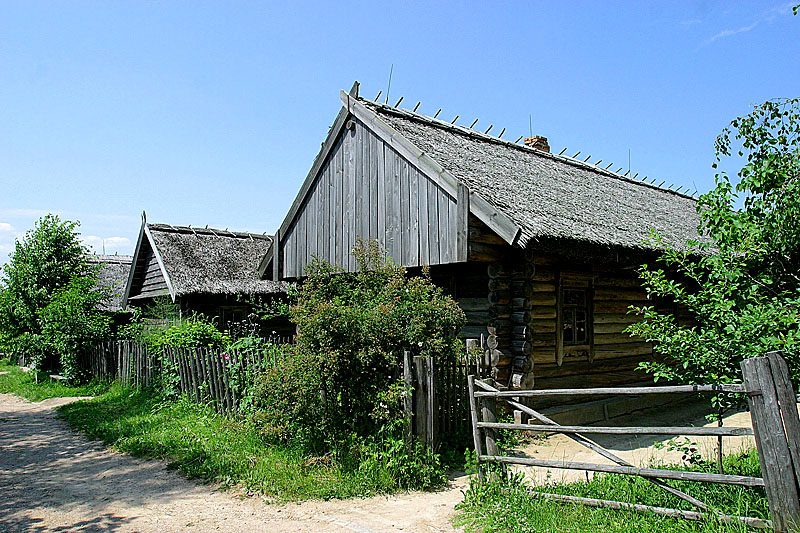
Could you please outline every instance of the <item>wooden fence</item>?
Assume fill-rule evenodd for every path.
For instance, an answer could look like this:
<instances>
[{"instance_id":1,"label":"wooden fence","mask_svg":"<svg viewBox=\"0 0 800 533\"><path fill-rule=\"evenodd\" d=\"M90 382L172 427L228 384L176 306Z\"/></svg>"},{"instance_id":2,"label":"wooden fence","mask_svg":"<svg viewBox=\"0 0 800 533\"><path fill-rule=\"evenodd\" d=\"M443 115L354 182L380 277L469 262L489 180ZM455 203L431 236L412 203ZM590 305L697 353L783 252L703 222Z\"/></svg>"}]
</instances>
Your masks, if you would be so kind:
<instances>
[{"instance_id":1,"label":"wooden fence","mask_svg":"<svg viewBox=\"0 0 800 533\"><path fill-rule=\"evenodd\" d=\"M511 464L551 468L573 469L640 476L698 508L700 512L655 507L633 503L602 500L537 492L530 493L537 497L592 506L652 512L660 515L699 520L712 513L720 522L733 523L738 522L754 528L772 528L779 532L794 530L800 522L800 419L786 364L777 351L766 357L750 358L741 363L744 384L731 384L614 388L532 390L501 391L485 381L469 376L468 382L473 441L479 465L479 476L483 479L485 463ZM561 426L520 400L559 396L582 395L630 395L698 392L719 393L746 393L754 428L728 427L623 427ZM758 451L763 478L635 467L585 436L586 434L626 434L701 435L722 437L754 435ZM497 431L502 429L535 432L561 433L615 463L611 465L565 461L554 461L500 455L496 443ZM705 503L667 484L664 479L697 481L765 488L772 520L726 515L709 508ZM542 425L497 423L496 404L498 400L506 401L512 408L522 411L539 421Z\"/></svg>"},{"instance_id":2,"label":"wooden fence","mask_svg":"<svg viewBox=\"0 0 800 533\"><path fill-rule=\"evenodd\" d=\"M151 353L145 344L131 341L111 341L98 344L92 351L82 356L79 362L81 367L89 376L101 379L115 379L127 385L139 388L154 385L156 377L160 377L167 385L172 384L183 394L200 402L210 403L219 411L228 411L237 408L241 399L241 392L254 378L257 373L285 361L290 353L291 337L270 337L266 347L243 350L223 350L207 348L165 348L162 353Z\"/></svg>"},{"instance_id":3,"label":"wooden fence","mask_svg":"<svg viewBox=\"0 0 800 533\"><path fill-rule=\"evenodd\" d=\"M437 449L441 446L457 446L463 443L469 442L470 430L469 392L467 386L467 376L471 375L484 376L489 374L490 366L485 360L485 355L479 348L479 341L471 339L466 341L466 350L457 358L453 360L434 359L430 356L413 356L411 352L403 352L403 376L406 389L413 392L405 397L404 410L411 421L409 439L413 435L432 449Z\"/></svg>"}]
</instances>

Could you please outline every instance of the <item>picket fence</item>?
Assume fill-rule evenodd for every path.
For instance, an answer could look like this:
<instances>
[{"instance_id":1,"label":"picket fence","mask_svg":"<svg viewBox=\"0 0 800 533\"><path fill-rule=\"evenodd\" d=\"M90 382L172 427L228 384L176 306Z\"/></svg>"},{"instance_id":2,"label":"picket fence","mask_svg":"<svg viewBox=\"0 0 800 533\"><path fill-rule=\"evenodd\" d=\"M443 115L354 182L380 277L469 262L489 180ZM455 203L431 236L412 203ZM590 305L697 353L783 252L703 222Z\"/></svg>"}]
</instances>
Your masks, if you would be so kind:
<instances>
[{"instance_id":1,"label":"picket fence","mask_svg":"<svg viewBox=\"0 0 800 533\"><path fill-rule=\"evenodd\" d=\"M290 356L293 339L289 337L270 337L265 348L242 350L224 350L198 347L186 348L165 348L163 352L155 353L149 350L146 344L133 341L111 341L100 343L78 360L83 371L89 377L106 380L113 379L130 386L140 388L154 385L157 376L162 377L166 385L173 385L183 394L197 401L212 404L219 412L237 409L241 400L240 392L256 374L283 362Z\"/></svg>"}]
</instances>

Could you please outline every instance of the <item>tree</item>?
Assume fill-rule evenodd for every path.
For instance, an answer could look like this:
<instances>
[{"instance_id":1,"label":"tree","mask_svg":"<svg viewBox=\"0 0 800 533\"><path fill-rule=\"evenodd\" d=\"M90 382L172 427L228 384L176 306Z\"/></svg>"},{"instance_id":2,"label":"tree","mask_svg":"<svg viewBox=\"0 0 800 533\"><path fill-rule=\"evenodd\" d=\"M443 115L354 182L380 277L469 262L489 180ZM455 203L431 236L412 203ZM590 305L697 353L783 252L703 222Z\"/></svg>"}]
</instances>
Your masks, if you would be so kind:
<instances>
[{"instance_id":1,"label":"tree","mask_svg":"<svg viewBox=\"0 0 800 533\"><path fill-rule=\"evenodd\" d=\"M702 239L683 248L655 239L665 250L658 265L644 265L640 272L650 296L669 299L690 312L691 324L679 324L675 316L657 311L653 305L635 309L644 319L627 330L655 343L663 360L640 365L658 380L662 378L689 384L741 381L739 365L744 358L760 355L773 350L783 350L796 381L800 376L800 200L800 99L769 100L755 107L752 113L734 120L717 138L715 170L729 160L741 161L743 165L733 180L726 171L718 170L715 188L699 198L697 208L701 218L699 230ZM711 399L719 425L726 410L738 403L739 397L718 394Z\"/></svg>"},{"instance_id":2,"label":"tree","mask_svg":"<svg viewBox=\"0 0 800 533\"><path fill-rule=\"evenodd\" d=\"M17 241L9 262L4 266L0 280L0 336L13 352L26 354L37 368L59 370L63 363L72 359L78 346L76 340L81 334L93 340L102 329L95 306L103 294L95 285L95 275L85 260L87 249L78 241L77 222L61 221L57 215L48 214L38 220L21 241Z\"/></svg>"}]
</instances>

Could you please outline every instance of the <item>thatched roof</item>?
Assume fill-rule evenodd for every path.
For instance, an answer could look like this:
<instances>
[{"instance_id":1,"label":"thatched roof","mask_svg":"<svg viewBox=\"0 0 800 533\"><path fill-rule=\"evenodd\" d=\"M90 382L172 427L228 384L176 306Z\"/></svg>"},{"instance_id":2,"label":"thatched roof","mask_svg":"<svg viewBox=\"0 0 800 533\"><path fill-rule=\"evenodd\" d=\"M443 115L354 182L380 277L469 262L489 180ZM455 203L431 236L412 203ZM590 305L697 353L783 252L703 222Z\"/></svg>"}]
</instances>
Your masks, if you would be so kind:
<instances>
[{"instance_id":1,"label":"thatched roof","mask_svg":"<svg viewBox=\"0 0 800 533\"><path fill-rule=\"evenodd\" d=\"M163 224L146 224L149 235L162 260L175 297L191 294L224 294L228 295L243 294L251 295L281 293L286 291L286 283L260 279L257 271L259 259L268 251L272 244L272 236L206 228L196 228Z\"/></svg>"},{"instance_id":2,"label":"thatched roof","mask_svg":"<svg viewBox=\"0 0 800 533\"><path fill-rule=\"evenodd\" d=\"M695 198L611 172L600 167L567 157L544 152L409 111L395 108L359 98L361 103L428 156L514 222L521 230L519 245L524 246L542 240L562 240L577 241L598 245L642 249L650 248L645 242L654 228L668 241L683 246L688 239L698 239L697 229L699 220Z\"/></svg>"},{"instance_id":3,"label":"thatched roof","mask_svg":"<svg viewBox=\"0 0 800 533\"><path fill-rule=\"evenodd\" d=\"M125 285L128 279L133 257L124 255L87 255L87 261L89 265L98 265L97 276L97 285L102 288L106 288L110 290L110 297L100 305L100 311L117 312L122 311L124 307L124 297Z\"/></svg>"}]
</instances>

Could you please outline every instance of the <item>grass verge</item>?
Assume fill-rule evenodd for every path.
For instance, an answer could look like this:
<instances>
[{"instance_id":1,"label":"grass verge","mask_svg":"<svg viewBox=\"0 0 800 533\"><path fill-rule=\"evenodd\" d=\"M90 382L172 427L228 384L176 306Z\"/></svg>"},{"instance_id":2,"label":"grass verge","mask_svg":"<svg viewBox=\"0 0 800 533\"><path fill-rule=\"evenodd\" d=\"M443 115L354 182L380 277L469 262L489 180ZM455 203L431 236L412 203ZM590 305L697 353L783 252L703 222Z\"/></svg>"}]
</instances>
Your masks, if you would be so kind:
<instances>
[{"instance_id":1,"label":"grass verge","mask_svg":"<svg viewBox=\"0 0 800 533\"><path fill-rule=\"evenodd\" d=\"M358 468L347 470L330 457L310 459L298 452L266 444L255 429L247 422L215 413L213 409L184 399L166 401L158 394L113 385L109 391L95 399L68 404L59 408L59 415L74 428L87 434L90 438L99 439L122 452L141 457L166 459L171 467L179 470L188 477L220 483L224 486L240 486L280 501L343 498L395 491L391 477L376 471L367 476Z\"/></svg>"},{"instance_id":2,"label":"grass verge","mask_svg":"<svg viewBox=\"0 0 800 533\"><path fill-rule=\"evenodd\" d=\"M678 532L747 532L749 528L738 525L723 525L713 518L703 522L695 522L630 511L602 509L579 505L554 502L531 497L528 490L693 510L682 501L640 478L610 474L595 476L591 481L565 484L551 484L533 488L517 479L506 482L473 483L466 495L464 502L458 506L455 523L470 532L580 532L591 531L653 533ZM725 514L763 518L769 517L764 490L696 482L669 482L674 486L702 500ZM753 476L760 476L757 452L753 450L726 458L726 473ZM702 464L689 469L713 471L713 466Z\"/></svg>"},{"instance_id":3,"label":"grass verge","mask_svg":"<svg viewBox=\"0 0 800 533\"><path fill-rule=\"evenodd\" d=\"M15 394L31 401L36 402L47 399L61 397L94 396L104 393L110 387L109 383L97 381L78 386L71 386L52 380L46 376L37 383L32 373L23 373L19 366L12 364L7 360L0 360L0 372L9 372L5 374L0 374L0 393L8 393Z\"/></svg>"}]
</instances>

